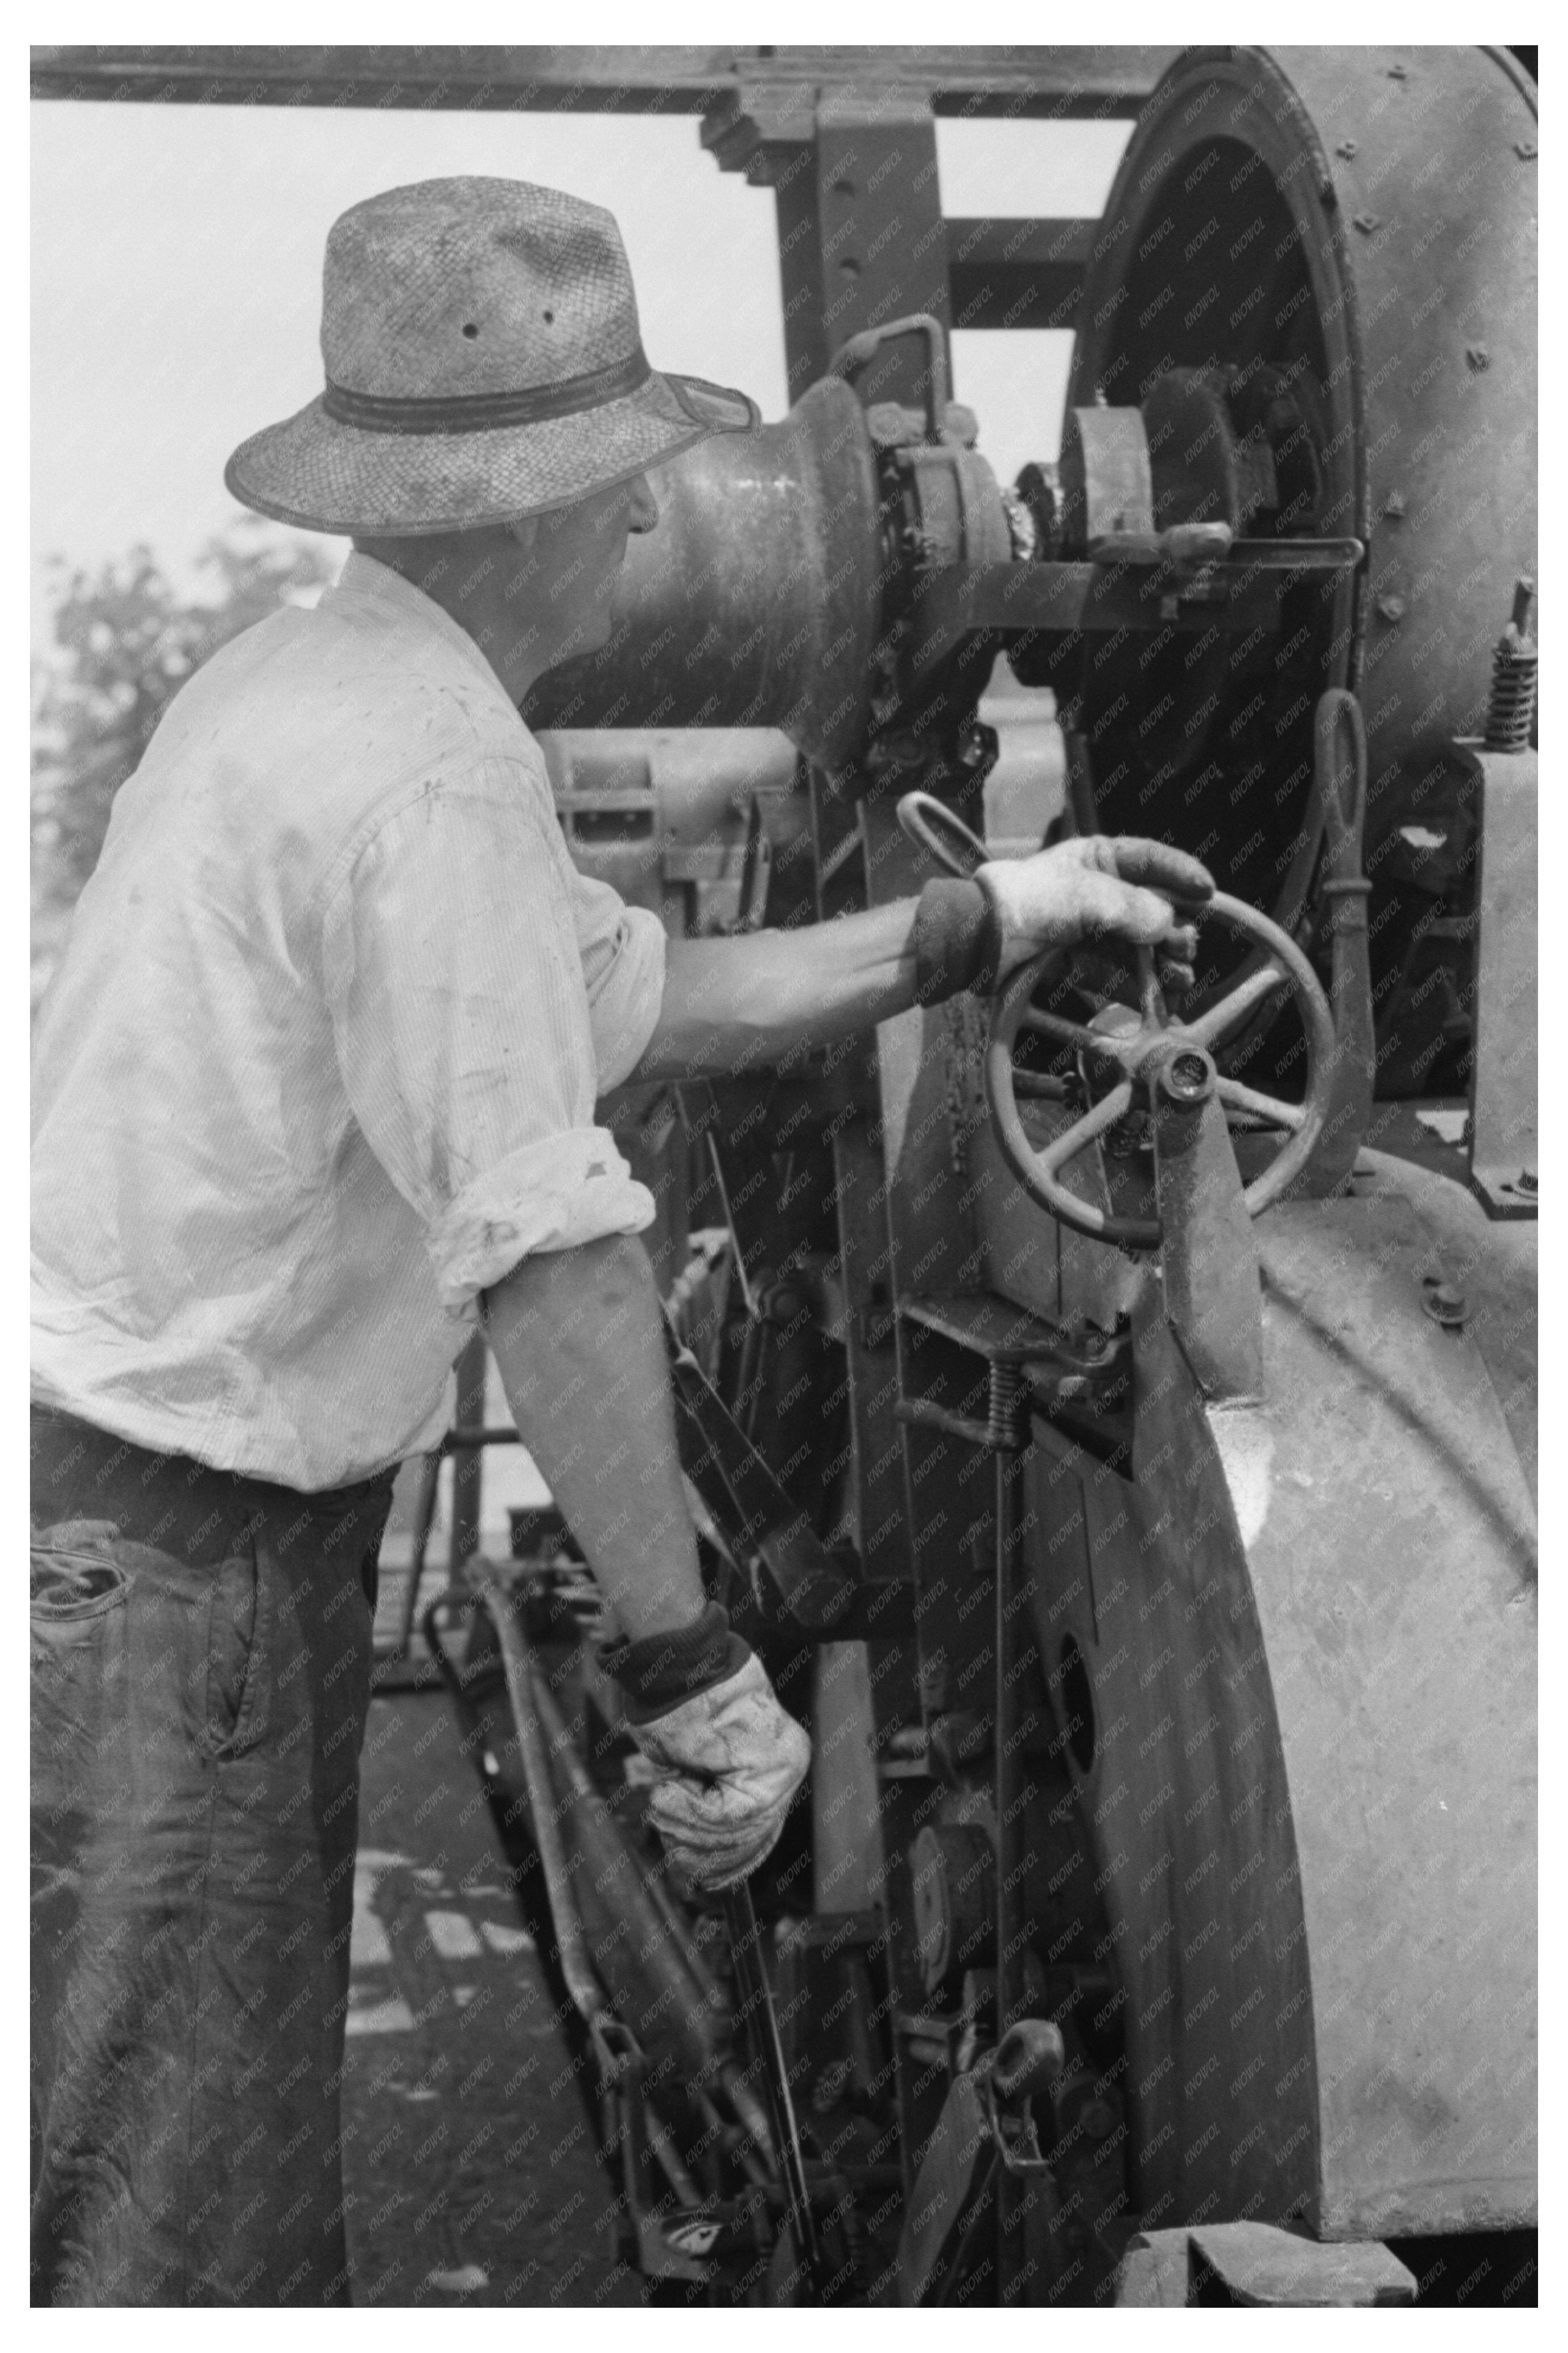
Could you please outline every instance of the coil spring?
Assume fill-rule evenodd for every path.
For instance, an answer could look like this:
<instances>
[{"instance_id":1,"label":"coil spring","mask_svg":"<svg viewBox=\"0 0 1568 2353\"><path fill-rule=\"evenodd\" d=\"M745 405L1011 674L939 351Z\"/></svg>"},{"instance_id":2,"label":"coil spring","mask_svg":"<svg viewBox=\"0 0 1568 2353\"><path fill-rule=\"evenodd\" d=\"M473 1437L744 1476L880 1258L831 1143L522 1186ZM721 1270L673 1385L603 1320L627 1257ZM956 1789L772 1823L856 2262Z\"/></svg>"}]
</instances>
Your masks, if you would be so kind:
<instances>
[{"instance_id":1,"label":"coil spring","mask_svg":"<svg viewBox=\"0 0 1568 2353\"><path fill-rule=\"evenodd\" d=\"M1015 1450L1022 1443L1027 1412L1027 1385L1021 1365L993 1360L991 1365L988 1409L987 1443L995 1450Z\"/></svg>"},{"instance_id":2,"label":"coil spring","mask_svg":"<svg viewBox=\"0 0 1568 2353\"><path fill-rule=\"evenodd\" d=\"M1488 749L1514 753L1527 747L1536 706L1539 657L1535 651L1523 652L1504 639L1496 649L1487 717L1485 741Z\"/></svg>"}]
</instances>

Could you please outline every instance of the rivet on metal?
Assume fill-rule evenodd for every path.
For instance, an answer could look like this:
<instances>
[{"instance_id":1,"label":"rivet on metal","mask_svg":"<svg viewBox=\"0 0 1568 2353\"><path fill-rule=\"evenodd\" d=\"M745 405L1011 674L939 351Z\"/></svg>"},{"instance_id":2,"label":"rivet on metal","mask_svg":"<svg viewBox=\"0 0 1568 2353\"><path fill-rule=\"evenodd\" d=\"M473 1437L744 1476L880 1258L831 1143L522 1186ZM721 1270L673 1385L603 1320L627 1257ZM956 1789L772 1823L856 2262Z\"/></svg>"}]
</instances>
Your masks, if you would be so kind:
<instances>
[{"instance_id":1,"label":"rivet on metal","mask_svg":"<svg viewBox=\"0 0 1568 2353\"><path fill-rule=\"evenodd\" d=\"M1402 80L1408 78L1408 69L1399 62L1388 68L1388 78Z\"/></svg>"},{"instance_id":2,"label":"rivet on metal","mask_svg":"<svg viewBox=\"0 0 1568 2353\"><path fill-rule=\"evenodd\" d=\"M1474 371L1478 373L1486 370L1490 364L1489 352L1485 345L1474 344L1467 347L1466 353L1467 364Z\"/></svg>"},{"instance_id":3,"label":"rivet on metal","mask_svg":"<svg viewBox=\"0 0 1568 2353\"><path fill-rule=\"evenodd\" d=\"M1391 490L1383 501L1382 512L1386 518L1393 520L1403 518L1406 512L1406 501L1403 493L1397 490Z\"/></svg>"},{"instance_id":4,"label":"rivet on metal","mask_svg":"<svg viewBox=\"0 0 1568 2353\"><path fill-rule=\"evenodd\" d=\"M1361 213L1353 216L1353 225L1356 229L1363 234L1370 235L1383 226L1382 217L1370 213Z\"/></svg>"},{"instance_id":5,"label":"rivet on metal","mask_svg":"<svg viewBox=\"0 0 1568 2353\"><path fill-rule=\"evenodd\" d=\"M1339 156L1347 161L1352 159L1358 152L1357 141L1347 137L1338 145L1336 152Z\"/></svg>"},{"instance_id":6,"label":"rivet on metal","mask_svg":"<svg viewBox=\"0 0 1568 2353\"><path fill-rule=\"evenodd\" d=\"M1446 1329L1458 1329L1467 1318L1467 1302L1464 1290L1438 1277L1428 1275L1423 1278L1423 1306L1433 1320Z\"/></svg>"},{"instance_id":7,"label":"rivet on metal","mask_svg":"<svg viewBox=\"0 0 1568 2353\"><path fill-rule=\"evenodd\" d=\"M1515 153L1520 159L1524 161L1534 160L1538 155L1539 151L1537 142L1527 138L1515 142Z\"/></svg>"},{"instance_id":8,"label":"rivet on metal","mask_svg":"<svg viewBox=\"0 0 1568 2353\"><path fill-rule=\"evenodd\" d=\"M1392 623L1396 622L1404 617L1407 608L1405 599L1394 594L1386 594L1378 597L1375 608L1380 617Z\"/></svg>"}]
</instances>

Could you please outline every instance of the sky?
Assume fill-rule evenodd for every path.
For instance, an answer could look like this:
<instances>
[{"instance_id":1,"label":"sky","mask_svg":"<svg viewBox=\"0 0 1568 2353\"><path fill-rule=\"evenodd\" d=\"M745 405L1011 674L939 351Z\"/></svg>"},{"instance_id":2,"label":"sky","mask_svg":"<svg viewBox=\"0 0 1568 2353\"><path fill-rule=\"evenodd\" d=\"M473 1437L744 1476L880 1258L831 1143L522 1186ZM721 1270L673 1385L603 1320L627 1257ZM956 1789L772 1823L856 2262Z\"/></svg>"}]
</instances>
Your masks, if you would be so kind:
<instances>
[{"instance_id":1,"label":"sky","mask_svg":"<svg viewBox=\"0 0 1568 2353\"><path fill-rule=\"evenodd\" d=\"M645 345L653 362L744 387L770 419L784 412L785 380L773 195L716 167L692 117L665 120L355 110L87 104L35 101L31 112L34 645L48 639L48 559L94 568L144 541L175 578L189 586L201 546L239 513L221 481L229 451L249 433L303 406L320 389L319 279L326 231L338 213L374 191L419 178L473 171L537 180L609 206L620 224L637 285ZM938 123L938 165L946 213L1060 216L1100 212L1127 132L1121 124ZM1054 455L1071 342L1067 335L969 332L954 337L955 393L980 416L980 447L1006 482L1025 460Z\"/></svg>"}]
</instances>

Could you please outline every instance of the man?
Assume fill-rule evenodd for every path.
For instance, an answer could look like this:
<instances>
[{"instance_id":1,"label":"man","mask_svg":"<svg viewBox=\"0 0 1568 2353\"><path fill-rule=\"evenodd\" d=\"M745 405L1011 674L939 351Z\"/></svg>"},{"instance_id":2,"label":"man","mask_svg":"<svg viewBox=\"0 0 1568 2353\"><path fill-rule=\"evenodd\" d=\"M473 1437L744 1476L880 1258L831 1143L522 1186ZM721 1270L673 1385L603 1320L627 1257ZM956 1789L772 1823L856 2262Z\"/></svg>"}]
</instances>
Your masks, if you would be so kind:
<instances>
[{"instance_id":1,"label":"man","mask_svg":"<svg viewBox=\"0 0 1568 2353\"><path fill-rule=\"evenodd\" d=\"M650 370L613 218L565 195L499 180L455 179L395 190L353 208L328 238L323 303L324 396L235 452L228 484L260 512L355 540L342 579L313 612L282 610L221 651L179 694L124 788L40 1024L36 1116L34 1514L34 2301L48 2303L346 2303L338 2116L359 1750L367 1704L375 1558L397 1462L434 1440L451 1361L482 1322L523 1435L579 1540L622 1638L609 1655L660 1779L654 1810L675 1866L697 1886L732 1884L768 1852L808 1763L807 1742L703 1588L678 1466L659 1306L641 1241L653 1206L594 1116L596 1097L630 1077L720 1070L871 1022L1099 929L1190 955L1171 897L1199 904L1212 886L1194 862L1152 844L1075 843L799 937L667 944L659 922L574 872L518 702L547 667L601 643L628 536L657 523L645 471L709 434L756 423L744 396Z\"/></svg>"}]
</instances>

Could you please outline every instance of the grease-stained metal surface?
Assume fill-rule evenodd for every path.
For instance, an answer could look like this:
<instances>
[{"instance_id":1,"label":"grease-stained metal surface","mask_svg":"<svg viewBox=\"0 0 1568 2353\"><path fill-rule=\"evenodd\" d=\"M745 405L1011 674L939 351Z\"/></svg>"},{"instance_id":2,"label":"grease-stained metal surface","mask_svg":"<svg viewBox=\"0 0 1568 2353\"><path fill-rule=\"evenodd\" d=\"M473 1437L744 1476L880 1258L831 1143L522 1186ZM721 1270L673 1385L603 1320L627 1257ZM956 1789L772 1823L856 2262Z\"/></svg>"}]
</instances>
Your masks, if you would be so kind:
<instances>
[{"instance_id":1,"label":"grease-stained metal surface","mask_svg":"<svg viewBox=\"0 0 1568 2353\"><path fill-rule=\"evenodd\" d=\"M1465 1279L1468 1320L1448 1328L1424 1312L1423 1290L1445 1272L1434 1234L1387 1164L1339 1203L1285 1207L1260 1226L1270 1402L1252 1439L1266 1506L1248 1558L1279 1712L1298 1842L1316 2028L1322 2146L1319 2229L1332 2238L1509 2226L1535 2220L1537 1555L1532 1502L1487 1359L1483 1331L1508 1319L1507 1283L1491 1280L1486 1231Z\"/></svg>"}]
</instances>

